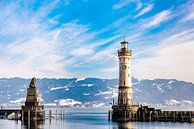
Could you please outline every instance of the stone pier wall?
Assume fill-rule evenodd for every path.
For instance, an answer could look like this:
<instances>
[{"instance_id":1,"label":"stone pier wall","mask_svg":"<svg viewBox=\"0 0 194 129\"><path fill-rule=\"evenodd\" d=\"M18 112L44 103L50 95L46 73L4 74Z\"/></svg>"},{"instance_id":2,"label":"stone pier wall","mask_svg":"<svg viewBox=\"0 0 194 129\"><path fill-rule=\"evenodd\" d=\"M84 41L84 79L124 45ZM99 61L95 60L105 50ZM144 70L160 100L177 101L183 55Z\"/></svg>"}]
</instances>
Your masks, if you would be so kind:
<instances>
[{"instance_id":1,"label":"stone pier wall","mask_svg":"<svg viewBox=\"0 0 194 129\"><path fill-rule=\"evenodd\" d=\"M112 120L115 121L133 121L150 122L154 121L165 122L194 122L194 111L163 111L160 109L150 108L147 106L138 106L140 107L136 110L133 109L133 106L129 107L123 108L116 106L113 108L112 115ZM137 105L136 106L137 108Z\"/></svg>"}]
</instances>

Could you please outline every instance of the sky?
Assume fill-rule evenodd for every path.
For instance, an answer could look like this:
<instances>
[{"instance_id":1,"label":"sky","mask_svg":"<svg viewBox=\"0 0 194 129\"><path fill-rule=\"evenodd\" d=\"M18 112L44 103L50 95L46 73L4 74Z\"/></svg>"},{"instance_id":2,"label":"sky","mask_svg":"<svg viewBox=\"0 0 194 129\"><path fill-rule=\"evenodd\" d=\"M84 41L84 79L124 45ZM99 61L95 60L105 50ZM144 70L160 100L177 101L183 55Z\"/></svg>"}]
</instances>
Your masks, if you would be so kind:
<instances>
[{"instance_id":1,"label":"sky","mask_svg":"<svg viewBox=\"0 0 194 129\"><path fill-rule=\"evenodd\" d=\"M129 47L133 51L132 66L132 75L139 79L152 79L156 78L175 79L186 81L194 82L194 0L103 0L27 0L16 0L18 1L1 0L0 3L0 68L0 77L19 77L30 78L34 76L40 78L69 78L73 77L82 78L88 77L109 78L118 78L118 63L117 50L120 49L120 43L124 36L129 43Z\"/></svg>"}]
</instances>

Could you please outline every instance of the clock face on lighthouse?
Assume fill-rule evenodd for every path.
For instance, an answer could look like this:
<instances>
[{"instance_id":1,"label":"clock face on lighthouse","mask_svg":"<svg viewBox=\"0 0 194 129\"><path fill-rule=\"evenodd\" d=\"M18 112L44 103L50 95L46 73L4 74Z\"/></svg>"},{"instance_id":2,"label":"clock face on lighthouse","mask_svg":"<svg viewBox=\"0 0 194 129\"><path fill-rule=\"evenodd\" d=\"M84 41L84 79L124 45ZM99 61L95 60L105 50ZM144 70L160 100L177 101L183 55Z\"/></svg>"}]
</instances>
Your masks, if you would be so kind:
<instances>
[{"instance_id":1,"label":"clock face on lighthouse","mask_svg":"<svg viewBox=\"0 0 194 129\"><path fill-rule=\"evenodd\" d=\"M122 65L122 70L126 70L127 68L127 66L126 65Z\"/></svg>"}]
</instances>

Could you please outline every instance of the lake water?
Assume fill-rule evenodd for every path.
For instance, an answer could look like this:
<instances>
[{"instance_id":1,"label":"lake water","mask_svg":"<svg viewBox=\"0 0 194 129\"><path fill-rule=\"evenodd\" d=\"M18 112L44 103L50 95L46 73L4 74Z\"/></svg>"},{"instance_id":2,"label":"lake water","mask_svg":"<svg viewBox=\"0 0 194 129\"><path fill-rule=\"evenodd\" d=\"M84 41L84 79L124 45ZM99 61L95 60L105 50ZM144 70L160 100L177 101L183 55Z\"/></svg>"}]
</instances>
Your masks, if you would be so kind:
<instances>
[{"instance_id":1,"label":"lake water","mask_svg":"<svg viewBox=\"0 0 194 129\"><path fill-rule=\"evenodd\" d=\"M194 123L183 123L157 122L129 122L125 123L109 122L108 119L107 109L64 109L65 111L65 118L61 119L60 115L58 115L58 118L54 117L52 120L46 119L44 123L42 122L38 122L30 123L30 125L31 126L27 126L29 123L27 124L21 123L21 121L17 121L7 120L0 119L0 129L193 129L194 127ZM56 109L51 112L55 114ZM47 116L48 114L48 109L46 112Z\"/></svg>"}]
</instances>

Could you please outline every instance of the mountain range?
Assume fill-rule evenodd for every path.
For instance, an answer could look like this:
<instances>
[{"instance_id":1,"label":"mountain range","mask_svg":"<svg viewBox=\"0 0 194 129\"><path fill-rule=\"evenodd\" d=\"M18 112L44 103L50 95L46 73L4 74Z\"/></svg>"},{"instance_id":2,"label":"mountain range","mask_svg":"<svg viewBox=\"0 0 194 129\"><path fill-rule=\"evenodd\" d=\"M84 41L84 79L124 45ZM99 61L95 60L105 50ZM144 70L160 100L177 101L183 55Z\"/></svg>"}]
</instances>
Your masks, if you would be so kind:
<instances>
[{"instance_id":1,"label":"mountain range","mask_svg":"<svg viewBox=\"0 0 194 129\"><path fill-rule=\"evenodd\" d=\"M111 79L89 78L84 78L80 79L76 78L62 78L58 79L54 78L44 78L42 79L37 79L36 87L39 89L40 98L42 103L46 106L50 106L83 107L108 107L112 104L114 99L116 104L118 89L118 79ZM174 79L155 79L151 80L147 79L139 80L136 78L132 78L133 86L133 95L134 103L139 104L148 105L161 108L175 107L181 110L187 109L185 107L189 108L189 109L194 107L194 84L190 82L181 81ZM19 106L24 104L27 91L29 84L31 79L17 78L0 78L0 106L11 106L15 105Z\"/></svg>"}]
</instances>

